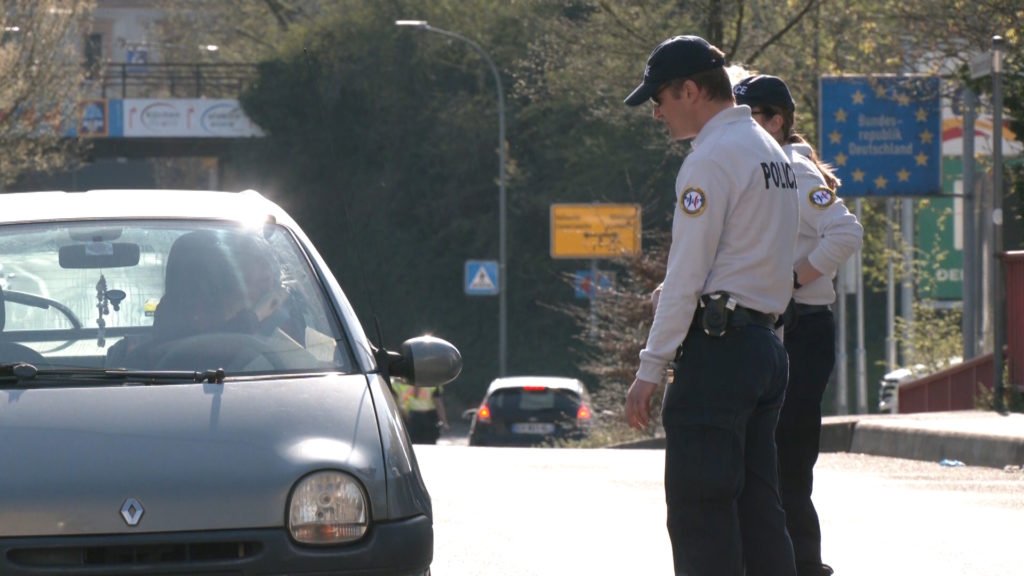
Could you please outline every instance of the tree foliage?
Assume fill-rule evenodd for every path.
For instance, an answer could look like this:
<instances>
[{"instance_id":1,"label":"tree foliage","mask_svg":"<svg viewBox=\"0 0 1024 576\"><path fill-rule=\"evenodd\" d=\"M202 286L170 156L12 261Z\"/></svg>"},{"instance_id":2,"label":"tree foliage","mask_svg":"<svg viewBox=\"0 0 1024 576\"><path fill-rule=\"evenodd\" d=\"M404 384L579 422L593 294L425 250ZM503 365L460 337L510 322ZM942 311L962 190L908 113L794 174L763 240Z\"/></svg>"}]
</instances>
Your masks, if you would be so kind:
<instances>
[{"instance_id":1,"label":"tree foliage","mask_svg":"<svg viewBox=\"0 0 1024 576\"><path fill-rule=\"evenodd\" d=\"M84 72L78 60L78 36L84 29L93 5L92 0L5 0L0 15L2 34L0 39L0 134L0 185L12 182L20 175L27 172L46 172L66 165L74 160L75 142L62 138L65 118L76 117L78 102L82 94Z\"/></svg>"}]
</instances>

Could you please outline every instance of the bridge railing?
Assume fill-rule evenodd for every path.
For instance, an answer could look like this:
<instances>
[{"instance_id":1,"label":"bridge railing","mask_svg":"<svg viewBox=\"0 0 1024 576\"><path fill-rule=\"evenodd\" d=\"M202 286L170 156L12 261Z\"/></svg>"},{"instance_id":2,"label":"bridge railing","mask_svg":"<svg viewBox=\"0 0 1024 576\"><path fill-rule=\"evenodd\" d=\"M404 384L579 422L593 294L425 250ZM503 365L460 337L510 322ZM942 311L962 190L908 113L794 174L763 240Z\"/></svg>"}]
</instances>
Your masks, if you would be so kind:
<instances>
[{"instance_id":1,"label":"bridge railing","mask_svg":"<svg viewBox=\"0 0 1024 576\"><path fill-rule=\"evenodd\" d=\"M256 78L256 65L233 63L151 63L141 64L119 63L105 63L91 75L92 90L98 98L235 98Z\"/></svg>"}]
</instances>

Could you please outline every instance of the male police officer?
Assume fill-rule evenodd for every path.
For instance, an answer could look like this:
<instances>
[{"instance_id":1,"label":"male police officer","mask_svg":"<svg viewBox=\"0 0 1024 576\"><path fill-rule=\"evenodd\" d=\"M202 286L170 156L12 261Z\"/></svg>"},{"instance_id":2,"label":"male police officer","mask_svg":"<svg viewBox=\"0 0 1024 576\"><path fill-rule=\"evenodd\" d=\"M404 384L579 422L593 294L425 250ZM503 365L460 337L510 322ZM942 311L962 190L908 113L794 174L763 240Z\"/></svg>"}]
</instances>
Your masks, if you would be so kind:
<instances>
[{"instance_id":1,"label":"male police officer","mask_svg":"<svg viewBox=\"0 0 1024 576\"><path fill-rule=\"evenodd\" d=\"M676 177L673 233L663 288L636 376L626 398L626 418L638 429L647 426L650 400L669 363L674 361L674 380L666 390L662 412L667 441L665 483L669 530L676 573L699 576L795 575L794 558L779 497L774 433L785 390L788 364L785 349L772 329L777 316L784 311L792 295L792 268L798 216L796 178L787 157L777 143L752 120L749 107L736 107L723 53L697 36L678 36L662 42L649 56L642 83L624 101L632 107L652 100L655 118L665 123L673 140L693 138L692 150Z\"/></svg>"},{"instance_id":2,"label":"male police officer","mask_svg":"<svg viewBox=\"0 0 1024 576\"><path fill-rule=\"evenodd\" d=\"M833 573L831 567L822 563L820 523L812 501L813 469L818 456L821 427L821 401L835 362L835 323L830 307L836 296L832 283L838 267L862 246L863 228L835 193L840 183L828 165L819 160L814 150L794 129L795 103L785 82L775 76L755 75L741 81L733 88L737 103L750 106L755 120L778 141L791 160L800 188L800 220L794 271L794 322L788 323L784 331L784 340L790 363L789 382L776 433L780 475L780 491L796 559L799 576L826 576Z\"/></svg>"}]
</instances>

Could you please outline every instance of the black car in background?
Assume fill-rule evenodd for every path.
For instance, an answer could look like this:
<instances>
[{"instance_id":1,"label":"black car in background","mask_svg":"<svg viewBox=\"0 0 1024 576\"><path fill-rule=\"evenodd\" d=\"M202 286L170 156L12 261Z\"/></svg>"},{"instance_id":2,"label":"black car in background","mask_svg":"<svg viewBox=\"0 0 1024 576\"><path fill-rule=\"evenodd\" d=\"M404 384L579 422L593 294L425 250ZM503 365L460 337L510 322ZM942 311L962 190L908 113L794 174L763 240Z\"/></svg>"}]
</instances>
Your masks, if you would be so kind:
<instances>
[{"instance_id":1,"label":"black car in background","mask_svg":"<svg viewBox=\"0 0 1024 576\"><path fill-rule=\"evenodd\" d=\"M588 392L582 382L574 378L541 376L521 376L496 379L490 384L480 405L475 411L469 411L472 416L469 438L470 446L529 446L561 440L578 440L584 438L589 432L592 416Z\"/></svg>"}]
</instances>

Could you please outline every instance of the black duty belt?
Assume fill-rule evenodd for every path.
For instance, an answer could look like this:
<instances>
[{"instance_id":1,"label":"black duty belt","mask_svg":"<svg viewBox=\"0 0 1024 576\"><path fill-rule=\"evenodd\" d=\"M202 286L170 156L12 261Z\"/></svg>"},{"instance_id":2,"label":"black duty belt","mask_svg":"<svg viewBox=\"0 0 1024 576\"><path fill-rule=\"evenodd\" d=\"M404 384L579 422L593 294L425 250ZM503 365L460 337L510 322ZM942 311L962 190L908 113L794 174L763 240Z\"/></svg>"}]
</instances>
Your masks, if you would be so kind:
<instances>
[{"instance_id":1,"label":"black duty belt","mask_svg":"<svg viewBox=\"0 0 1024 576\"><path fill-rule=\"evenodd\" d=\"M824 312L831 312L831 308L830 305L816 305L795 303L797 314L800 316Z\"/></svg>"},{"instance_id":2,"label":"black duty belt","mask_svg":"<svg viewBox=\"0 0 1024 576\"><path fill-rule=\"evenodd\" d=\"M729 319L728 326L732 328L738 328L750 325L756 325L772 329L774 329L777 316L761 312L738 305L729 313ZM703 310L699 305L695 311L694 318L692 325L700 329Z\"/></svg>"}]
</instances>

